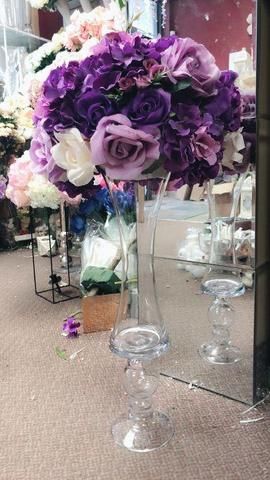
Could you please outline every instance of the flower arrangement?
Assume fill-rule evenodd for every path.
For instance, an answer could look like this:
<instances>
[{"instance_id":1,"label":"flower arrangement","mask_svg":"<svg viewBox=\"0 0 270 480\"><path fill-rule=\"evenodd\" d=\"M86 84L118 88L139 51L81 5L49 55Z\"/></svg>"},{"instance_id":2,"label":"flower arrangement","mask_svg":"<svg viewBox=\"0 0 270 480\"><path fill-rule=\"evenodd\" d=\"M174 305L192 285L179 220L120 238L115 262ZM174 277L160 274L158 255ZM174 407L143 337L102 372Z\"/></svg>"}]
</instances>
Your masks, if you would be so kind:
<instances>
[{"instance_id":1,"label":"flower arrangement","mask_svg":"<svg viewBox=\"0 0 270 480\"><path fill-rule=\"evenodd\" d=\"M36 130L30 151L32 156L36 143L40 145L39 152L47 148L50 156L36 158L36 167L41 168L55 186L64 185L67 192L72 184L79 193L91 183L96 169L117 180L136 180L148 175L156 177L170 171L174 189L186 184L191 186L217 176L222 169L225 139L228 144L228 136L240 131L240 93L234 83L237 75L231 71L220 71L211 53L202 45L189 38L180 38L174 35L153 40L147 39L137 34L119 32L106 35L92 50L92 54L81 61L72 61L52 70L43 85L42 92L35 109L34 116Z\"/></svg>"},{"instance_id":2,"label":"flower arrangement","mask_svg":"<svg viewBox=\"0 0 270 480\"><path fill-rule=\"evenodd\" d=\"M8 177L8 184L6 190L6 197L10 199L18 208L30 206L34 208L41 208L46 207L54 209L57 209L60 203L61 197L59 190L42 175L33 173L29 152L27 151L10 166Z\"/></svg>"},{"instance_id":3,"label":"flower arrangement","mask_svg":"<svg viewBox=\"0 0 270 480\"><path fill-rule=\"evenodd\" d=\"M33 110L29 106L23 95L18 94L12 97L7 97L4 102L0 103L0 199L4 198L4 194L6 189L6 178L8 167L15 156L20 156L30 145L30 140L33 126L32 119Z\"/></svg>"},{"instance_id":4,"label":"flower arrangement","mask_svg":"<svg viewBox=\"0 0 270 480\"><path fill-rule=\"evenodd\" d=\"M115 1L111 1L109 7L105 8L100 6L87 13L81 13L77 10L70 16L70 24L63 30L53 35L52 40L44 44L40 48L29 54L26 60L26 69L27 73L25 81L25 90L33 106L35 103L40 93L42 85L52 69L72 60L79 60L89 55L93 46L97 44L104 35L109 32L120 30L125 27L125 20L123 15Z\"/></svg>"}]
</instances>

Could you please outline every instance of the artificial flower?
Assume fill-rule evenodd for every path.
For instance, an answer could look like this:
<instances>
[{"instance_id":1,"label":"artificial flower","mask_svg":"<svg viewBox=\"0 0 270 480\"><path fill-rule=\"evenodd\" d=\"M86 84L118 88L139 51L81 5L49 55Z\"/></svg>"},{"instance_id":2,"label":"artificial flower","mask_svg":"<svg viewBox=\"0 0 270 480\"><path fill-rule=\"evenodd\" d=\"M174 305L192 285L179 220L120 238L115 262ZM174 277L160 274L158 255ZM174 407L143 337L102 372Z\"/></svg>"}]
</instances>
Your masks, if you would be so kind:
<instances>
[{"instance_id":1,"label":"artificial flower","mask_svg":"<svg viewBox=\"0 0 270 480\"><path fill-rule=\"evenodd\" d=\"M78 129L73 128L62 132L55 133L55 136L59 143L58 143L51 148L51 154L56 164L66 172L67 178L70 182L76 186L80 186L87 185L93 177L95 168L91 160L91 153L88 145L82 137Z\"/></svg>"},{"instance_id":2,"label":"artificial flower","mask_svg":"<svg viewBox=\"0 0 270 480\"><path fill-rule=\"evenodd\" d=\"M29 194L27 188L30 181L33 175L31 168L31 161L28 152L25 152L22 156L15 161L10 167L8 175L8 185L6 191L6 197L10 199L13 203L19 207L25 207L30 205L30 199Z\"/></svg>"},{"instance_id":3,"label":"artificial flower","mask_svg":"<svg viewBox=\"0 0 270 480\"><path fill-rule=\"evenodd\" d=\"M124 180L136 179L149 167L159 158L159 143L156 135L132 128L132 123L127 117L121 114L118 114L106 117L99 121L96 131L91 139L91 146L92 156L94 164L102 166L110 177L115 179Z\"/></svg>"},{"instance_id":4,"label":"artificial flower","mask_svg":"<svg viewBox=\"0 0 270 480\"><path fill-rule=\"evenodd\" d=\"M175 83L185 79L190 80L193 89L201 95L206 96L213 95L216 91L216 82L220 76L220 71L215 62L215 58L211 54L204 45L198 43L189 38L176 38L173 44L164 51L161 56L161 63L164 67L170 79Z\"/></svg>"},{"instance_id":5,"label":"artificial flower","mask_svg":"<svg viewBox=\"0 0 270 480\"><path fill-rule=\"evenodd\" d=\"M243 160L243 154L241 153L245 148L245 144L241 129L237 130L239 131L234 132L230 132L225 135L223 147L224 148L222 161L222 165L225 169L232 170L236 169L234 164L242 164Z\"/></svg>"},{"instance_id":6,"label":"artificial flower","mask_svg":"<svg viewBox=\"0 0 270 480\"><path fill-rule=\"evenodd\" d=\"M151 125L158 126L164 122L165 122L168 117L171 110L171 94L161 89L145 88L136 95L123 110L123 112L131 121L133 125L137 125L140 127L144 125Z\"/></svg>"},{"instance_id":7,"label":"artificial flower","mask_svg":"<svg viewBox=\"0 0 270 480\"><path fill-rule=\"evenodd\" d=\"M235 84L236 74L229 71L220 71L211 53L203 46L188 38L184 39L173 35L156 39L147 39L137 33L117 32L111 31L99 42L82 61L65 62L51 71L42 88L42 93L37 103L34 114L35 125L44 129L53 144L51 151L56 170L49 178L59 190L64 191L73 199L80 193L84 199L92 195L93 163L112 178L122 180L135 180L146 174L154 177L155 171L164 174L170 171L172 185L179 186L187 183L191 186L217 176L221 169L225 136L230 132L238 132L240 125L240 93ZM71 144L64 141L65 135L74 131ZM82 154L76 153L79 143Z\"/></svg>"},{"instance_id":8,"label":"artificial flower","mask_svg":"<svg viewBox=\"0 0 270 480\"><path fill-rule=\"evenodd\" d=\"M45 176L38 174L34 174L28 183L27 188L27 193L30 199L30 205L34 208L45 208L58 209L60 202L60 196L57 187L47 180Z\"/></svg>"},{"instance_id":9,"label":"artificial flower","mask_svg":"<svg viewBox=\"0 0 270 480\"><path fill-rule=\"evenodd\" d=\"M80 322L76 321L76 319L74 316L70 316L64 321L62 329L63 335L69 337L77 337L78 335L78 329L80 326Z\"/></svg>"},{"instance_id":10,"label":"artificial flower","mask_svg":"<svg viewBox=\"0 0 270 480\"><path fill-rule=\"evenodd\" d=\"M40 123L35 130L31 145L29 152L30 157L33 163L33 173L44 173L49 174L52 170L55 164L54 163L51 153L52 142L50 137L43 128Z\"/></svg>"}]
</instances>

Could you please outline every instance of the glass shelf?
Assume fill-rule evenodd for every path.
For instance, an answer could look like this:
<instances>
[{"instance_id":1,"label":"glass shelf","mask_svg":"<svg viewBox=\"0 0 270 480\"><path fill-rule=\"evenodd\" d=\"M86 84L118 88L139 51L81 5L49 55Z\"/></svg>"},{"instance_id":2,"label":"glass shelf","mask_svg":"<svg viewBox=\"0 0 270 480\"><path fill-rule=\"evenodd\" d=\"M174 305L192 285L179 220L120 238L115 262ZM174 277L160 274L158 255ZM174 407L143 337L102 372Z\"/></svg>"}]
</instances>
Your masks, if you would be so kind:
<instances>
[{"instance_id":1,"label":"glass shelf","mask_svg":"<svg viewBox=\"0 0 270 480\"><path fill-rule=\"evenodd\" d=\"M5 46L5 42L7 46L20 47L25 47L29 53L30 52L35 50L48 41L47 39L43 38L27 32L18 30L18 29L6 26L0 24L0 46ZM6 40L4 39L6 35Z\"/></svg>"}]
</instances>

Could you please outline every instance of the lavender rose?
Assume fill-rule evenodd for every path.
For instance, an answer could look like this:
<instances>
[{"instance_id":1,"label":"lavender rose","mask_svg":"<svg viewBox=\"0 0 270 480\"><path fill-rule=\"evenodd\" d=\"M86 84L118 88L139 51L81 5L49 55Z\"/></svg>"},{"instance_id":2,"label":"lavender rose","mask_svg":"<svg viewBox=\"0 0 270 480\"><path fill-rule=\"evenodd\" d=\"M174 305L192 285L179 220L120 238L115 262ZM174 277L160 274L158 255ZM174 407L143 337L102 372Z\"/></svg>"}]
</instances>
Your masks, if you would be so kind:
<instances>
[{"instance_id":1,"label":"lavender rose","mask_svg":"<svg viewBox=\"0 0 270 480\"><path fill-rule=\"evenodd\" d=\"M192 88L201 95L205 96L209 96L215 93L216 89L216 82L220 76L220 71L215 62L215 58L209 52L204 45L195 42L189 38L177 38L172 45L167 48L161 55L161 63L166 68L168 77L174 83L183 79L190 79Z\"/></svg>"},{"instance_id":2,"label":"lavender rose","mask_svg":"<svg viewBox=\"0 0 270 480\"><path fill-rule=\"evenodd\" d=\"M92 160L95 165L101 165L106 171L107 175L114 179L123 180L132 180L136 179L148 168L159 158L159 142L155 136L146 132L132 128L132 123L127 117L121 114L117 114L102 118L98 124L96 131L92 137L90 143L92 154Z\"/></svg>"},{"instance_id":3,"label":"lavender rose","mask_svg":"<svg viewBox=\"0 0 270 480\"><path fill-rule=\"evenodd\" d=\"M40 174L44 174L44 173L48 175L53 172L55 165L54 161L51 154L51 150L52 144L51 139L42 126L42 121L36 128L34 134L31 144L29 152L30 157L32 161L32 169L34 173Z\"/></svg>"},{"instance_id":4,"label":"lavender rose","mask_svg":"<svg viewBox=\"0 0 270 480\"><path fill-rule=\"evenodd\" d=\"M196 158L200 160L206 160L208 164L212 166L218 161L217 154L220 151L221 147L220 143L216 141L206 132L207 128L205 127L200 127L195 133L192 144L192 149Z\"/></svg>"},{"instance_id":5,"label":"lavender rose","mask_svg":"<svg viewBox=\"0 0 270 480\"><path fill-rule=\"evenodd\" d=\"M134 125L149 125L158 126L166 120L171 110L171 94L161 89L147 88L140 92L139 92L129 104L123 109L123 113L128 116L128 117Z\"/></svg>"}]
</instances>

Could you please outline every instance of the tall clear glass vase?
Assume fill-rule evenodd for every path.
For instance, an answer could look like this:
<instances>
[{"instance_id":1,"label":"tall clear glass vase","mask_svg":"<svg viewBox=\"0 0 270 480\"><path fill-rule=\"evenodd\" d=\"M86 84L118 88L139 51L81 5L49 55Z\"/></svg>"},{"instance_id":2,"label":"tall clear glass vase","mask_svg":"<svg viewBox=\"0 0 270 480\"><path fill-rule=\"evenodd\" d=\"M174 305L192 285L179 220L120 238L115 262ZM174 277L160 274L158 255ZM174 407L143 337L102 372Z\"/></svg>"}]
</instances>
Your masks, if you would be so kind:
<instances>
[{"instance_id":1,"label":"tall clear glass vase","mask_svg":"<svg viewBox=\"0 0 270 480\"><path fill-rule=\"evenodd\" d=\"M209 320L212 325L212 339L208 342L200 346L199 353L203 358L211 363L220 364L229 364L237 362L241 359L241 354L238 347L232 345L230 334L230 328L235 316L234 308L229 304L229 299L243 295L245 288L241 278L240 271L237 267L236 263L235 246L235 229L236 219L239 213L239 203L242 186L247 174L242 174L238 179L237 177L228 182L215 185L214 181L208 181L207 189L209 208L209 213L211 221L211 242L209 260L210 266L203 279L201 286L202 292L214 297L213 301L208 310L208 316Z\"/></svg>"},{"instance_id":2,"label":"tall clear glass vase","mask_svg":"<svg viewBox=\"0 0 270 480\"><path fill-rule=\"evenodd\" d=\"M107 180L117 217L122 254L121 277L121 298L116 322L110 338L110 348L112 352L129 360L125 372L125 389L129 397L129 404L128 415L122 417L115 422L112 429L113 436L116 443L134 451L149 451L160 447L166 444L173 434L173 427L169 419L165 414L152 411L152 396L158 385L158 376L152 366L152 361L165 352L169 346L169 340L159 307L155 284L154 261L154 246L157 221L159 210L169 177L169 174L166 178L145 180L141 182L129 182L129 189L134 192L133 203L127 211L121 203L121 197L111 181Z\"/></svg>"}]
</instances>

